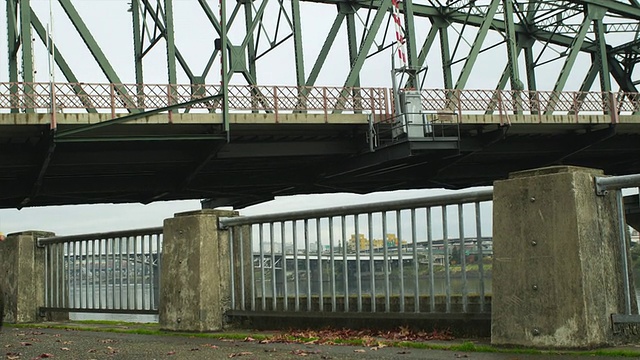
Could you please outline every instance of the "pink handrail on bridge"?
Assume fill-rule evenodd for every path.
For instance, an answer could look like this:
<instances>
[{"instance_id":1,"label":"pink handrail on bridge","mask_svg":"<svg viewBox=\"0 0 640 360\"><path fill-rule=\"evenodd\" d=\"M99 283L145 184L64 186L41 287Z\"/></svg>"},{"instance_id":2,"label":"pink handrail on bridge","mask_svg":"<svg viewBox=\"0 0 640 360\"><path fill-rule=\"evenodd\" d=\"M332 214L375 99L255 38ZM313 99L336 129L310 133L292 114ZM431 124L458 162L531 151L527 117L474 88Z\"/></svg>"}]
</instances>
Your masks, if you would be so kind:
<instances>
[{"instance_id":1,"label":"pink handrail on bridge","mask_svg":"<svg viewBox=\"0 0 640 360\"><path fill-rule=\"evenodd\" d=\"M99 112L109 111L112 115L135 109L142 111L161 108L219 94L220 85L198 84L175 85L157 84L58 83L38 82L34 83L0 83L0 109L9 109L21 111L30 110L41 112L50 110L52 98L57 110L62 112L94 109ZM459 119L462 114L496 114L507 119L514 114L536 115L540 117L550 114L572 115L576 117L580 114L610 114L613 123L617 121L617 114L640 112L640 95L632 93L526 91L422 89L422 110L426 112L449 112ZM301 112L323 114L326 118L333 113L362 113L374 115L374 121L380 121L391 118L393 111L392 91L387 88L361 88L231 85L229 89L229 107L231 111L246 111L275 114L277 122L278 114ZM189 111L212 112L221 111L221 100L208 100L188 106ZM52 87L55 97L51 94Z\"/></svg>"}]
</instances>

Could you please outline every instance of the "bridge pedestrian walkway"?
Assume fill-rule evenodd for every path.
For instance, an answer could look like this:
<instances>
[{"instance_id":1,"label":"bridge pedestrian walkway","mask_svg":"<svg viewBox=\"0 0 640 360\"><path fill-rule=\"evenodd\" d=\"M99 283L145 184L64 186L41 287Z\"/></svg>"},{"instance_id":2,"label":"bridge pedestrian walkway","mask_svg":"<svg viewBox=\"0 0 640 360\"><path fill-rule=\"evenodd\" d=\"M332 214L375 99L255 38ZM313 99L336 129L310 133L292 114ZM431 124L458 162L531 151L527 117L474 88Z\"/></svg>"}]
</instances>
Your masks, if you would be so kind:
<instances>
[{"instance_id":1,"label":"bridge pedestrian walkway","mask_svg":"<svg viewBox=\"0 0 640 360\"><path fill-rule=\"evenodd\" d=\"M458 339L447 341L412 342L410 346L392 346L332 345L308 343L283 343L264 340L279 334L272 332L256 332L249 334L241 334L231 331L205 335L167 333L148 335L137 333L145 329L155 332L151 326L145 324L139 328L135 326L68 323L47 323L32 327L7 327L0 334L0 347L7 359L40 359L44 358L65 359L185 359L195 360L204 359L210 360L235 358L244 359L298 359L302 357L310 359L425 359L439 360L462 358L481 360L548 359L552 360L585 358L601 360L622 358L621 355L640 357L640 350L636 347L623 346L592 351L551 351L519 349L490 348L488 339Z\"/></svg>"}]
</instances>

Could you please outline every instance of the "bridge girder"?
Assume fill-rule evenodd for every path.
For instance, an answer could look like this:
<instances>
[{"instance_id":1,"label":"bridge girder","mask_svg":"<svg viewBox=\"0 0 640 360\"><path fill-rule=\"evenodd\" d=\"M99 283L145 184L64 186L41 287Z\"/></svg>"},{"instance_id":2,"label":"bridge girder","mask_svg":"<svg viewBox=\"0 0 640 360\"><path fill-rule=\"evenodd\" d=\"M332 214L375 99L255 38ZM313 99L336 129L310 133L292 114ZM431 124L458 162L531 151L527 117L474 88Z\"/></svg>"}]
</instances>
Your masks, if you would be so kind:
<instances>
[{"instance_id":1,"label":"bridge girder","mask_svg":"<svg viewBox=\"0 0 640 360\"><path fill-rule=\"evenodd\" d=\"M425 75L424 87L435 88L456 84L457 88L501 88L507 86L516 90L524 79L523 88L543 90L559 89L578 90L583 84L566 80L586 77L586 70L595 65L601 77L589 90L607 90L612 79L617 84L612 90L634 91L636 79L634 71L640 49L636 33L640 28L640 8L636 1L566 0L511 0L459 1L424 0L399 2L404 21L400 24L406 43L409 67L417 69L431 68ZM392 50L397 42L388 0L295 0L289 3L271 0L233 2L226 5L228 31L229 75L234 83L250 83L304 85L389 85ZM219 51L214 47L214 40L221 37L222 30L219 12L205 0L189 4L167 0L133 0L128 9L115 5L92 4L90 11L77 0L57 0L52 9L54 25L74 28L77 35L55 35L57 71L70 82L153 83L220 83ZM49 10L41 3L28 0L7 0L6 5L10 81L42 81L47 72L41 60L49 37L43 33L43 23L48 23ZM121 14L108 22L92 20L101 12L128 11L127 16ZM101 72L86 71L87 59L76 60L76 52L89 54L93 60L91 66ZM446 33L446 40L434 44L435 28ZM502 72L492 71L496 64L510 77L510 84L503 85ZM332 12L335 16L333 23L320 20ZM40 39L38 43L23 40L32 38L34 30ZM111 36L103 36L106 26L112 27ZM123 51L131 59L123 61ZM442 59L441 54L450 54L449 59Z\"/></svg>"}]
</instances>

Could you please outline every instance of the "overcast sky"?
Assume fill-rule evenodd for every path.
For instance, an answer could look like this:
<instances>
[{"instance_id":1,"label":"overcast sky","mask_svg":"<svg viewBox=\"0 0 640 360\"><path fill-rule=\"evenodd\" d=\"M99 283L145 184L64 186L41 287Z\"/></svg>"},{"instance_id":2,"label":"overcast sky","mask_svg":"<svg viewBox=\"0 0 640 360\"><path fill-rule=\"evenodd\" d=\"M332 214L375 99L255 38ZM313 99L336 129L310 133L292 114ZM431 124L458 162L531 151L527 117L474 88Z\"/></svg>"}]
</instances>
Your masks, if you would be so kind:
<instances>
[{"instance_id":1,"label":"overcast sky","mask_svg":"<svg viewBox=\"0 0 640 360\"><path fill-rule=\"evenodd\" d=\"M29 230L46 230L61 235L161 226L164 219L171 217L176 213L200 209L200 200L152 203L148 205L133 204L119 205L108 204L96 205L65 206L0 210L0 231L7 233ZM128 0L84 0L72 1L123 81L127 83L135 83L131 37L131 17ZM195 1L174 1L176 41L181 51L194 67L194 72L199 73L205 65L208 56L201 55L212 50L213 42L202 40L214 37L212 29ZM365 195L342 194L322 195L305 195L282 198L241 210L243 215L304 209L310 206L322 207L443 193L441 189L429 190L417 190ZM58 4L53 2L54 36L74 71L84 81L106 82L101 72L91 57L78 35ZM335 15L335 7L325 5L304 3L303 11L312 12L312 16L303 15L303 38L305 42L305 50L312 54L309 59L316 58L313 54L320 51L324 35L317 41L313 40L314 33L326 34ZM324 85L340 85L348 71L347 60L345 37L340 35L328 59L327 71L321 73L317 83ZM363 77L363 86L387 86L390 82L390 57L382 54L379 61L367 61L363 73L377 75ZM501 72L507 57L503 53L491 55L491 50L482 56L491 56L492 64L482 71L474 72L468 88L484 88L496 86L483 80L489 73L493 79ZM259 70L259 83L270 85L292 84L296 81L291 75L296 73L289 70L285 76L277 71ZM35 77L39 81L48 81L46 48L37 39L34 43L35 66L39 70ZM292 41L288 40L284 47L267 55L278 61L278 69L294 69ZM166 83L166 68L163 62L164 44L152 49L160 60L157 67L153 66L153 56L150 64L145 63L146 76L157 70L157 83ZM45 26L49 21L49 0L31 0L31 4ZM430 54L429 65L436 70L441 65L436 43ZM0 81L8 81L7 55L0 57ZM0 54L7 54L6 26L0 28ZM438 80L427 79L428 88L442 87ZM4 20L6 2L0 2L0 15ZM426 32L418 30L418 43L422 42ZM211 8L217 12L218 0L209 2ZM232 42L240 42L239 34L232 35ZM179 71L179 82L186 82L184 75ZM236 28L243 28L240 15ZM308 62L306 72L310 71L312 64ZM543 83L554 79L537 79ZM58 75L56 81L65 81ZM220 73L212 69L212 74ZM393 37L393 31L387 35Z\"/></svg>"}]
</instances>

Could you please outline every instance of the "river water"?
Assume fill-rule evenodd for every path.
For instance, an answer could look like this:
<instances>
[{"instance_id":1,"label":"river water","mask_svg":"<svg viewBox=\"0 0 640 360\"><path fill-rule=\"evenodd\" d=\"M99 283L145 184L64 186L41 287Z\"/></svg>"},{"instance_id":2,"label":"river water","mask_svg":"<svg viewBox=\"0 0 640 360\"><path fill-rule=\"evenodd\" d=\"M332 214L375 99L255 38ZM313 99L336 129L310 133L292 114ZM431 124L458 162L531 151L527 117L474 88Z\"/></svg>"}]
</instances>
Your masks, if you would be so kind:
<instances>
[{"instance_id":1,"label":"river water","mask_svg":"<svg viewBox=\"0 0 640 360\"><path fill-rule=\"evenodd\" d=\"M131 309L148 309L157 308L158 292L149 286L135 285L123 286L121 291L120 286L104 285L98 289L88 287L76 290L73 294L72 306L83 307L93 307L94 303L102 308L109 309L123 307ZM158 322L158 315L121 314L105 313L90 313L78 312L69 314L72 320L101 320L152 323ZM305 295L310 289L313 295L319 294L319 284L307 284L303 281L298 281L299 295ZM481 285L478 278L467 279L466 293L471 294L479 294L481 290ZM434 286L434 294L439 295L446 294L447 283L445 279L435 279ZM462 294L462 279L450 279L451 294ZM404 284L405 294L410 297L414 294L415 284L414 279L407 279ZM359 286L363 295L371 294L371 281L364 279ZM428 282L424 280L417 283L421 295L429 295L430 291ZM323 284L323 296L331 296L334 284L326 280ZM397 294L401 291L399 281L391 281L389 290L391 294ZM386 291L382 282L379 278L375 285L376 295L384 295ZM335 281L336 296L342 296L344 292L344 282ZM358 282L350 282L348 291L353 295L357 294ZM292 296L297 285L290 280L287 284L287 293ZM491 293L491 279L487 278L484 284L484 290L487 295ZM264 290L267 296L271 296L273 286L266 281ZM636 284L636 297L640 305L640 284ZM255 290L258 297L262 292L262 285L257 285ZM282 295L281 291L277 291L278 295ZM278 289L283 288L280 283Z\"/></svg>"}]
</instances>

